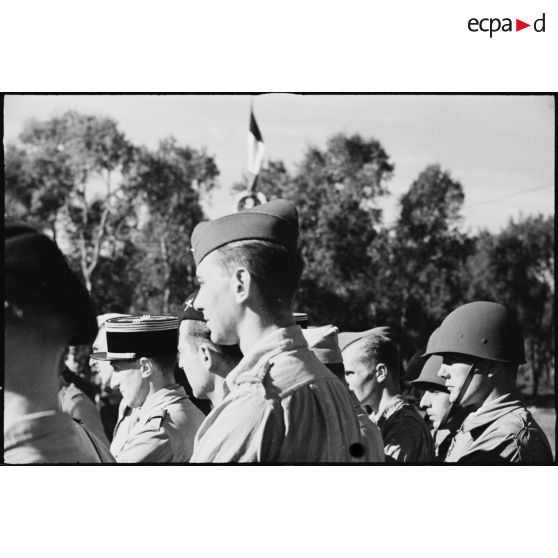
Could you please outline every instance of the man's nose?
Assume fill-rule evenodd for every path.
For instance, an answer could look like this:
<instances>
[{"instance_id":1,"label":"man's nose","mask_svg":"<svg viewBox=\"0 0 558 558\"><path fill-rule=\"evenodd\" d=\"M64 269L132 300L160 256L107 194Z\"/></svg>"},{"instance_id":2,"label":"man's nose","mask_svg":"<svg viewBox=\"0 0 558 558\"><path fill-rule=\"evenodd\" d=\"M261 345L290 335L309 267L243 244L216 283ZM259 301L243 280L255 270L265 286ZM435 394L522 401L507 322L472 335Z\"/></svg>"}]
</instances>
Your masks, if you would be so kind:
<instances>
[{"instance_id":1,"label":"man's nose","mask_svg":"<svg viewBox=\"0 0 558 558\"><path fill-rule=\"evenodd\" d=\"M442 364L440 368L437 373L437 374L440 378L447 379L449 376L447 369L448 368L446 364Z\"/></svg>"},{"instance_id":2,"label":"man's nose","mask_svg":"<svg viewBox=\"0 0 558 558\"><path fill-rule=\"evenodd\" d=\"M425 392L422 397L419 403L420 408L423 409L430 407L430 399L427 392Z\"/></svg>"},{"instance_id":3,"label":"man's nose","mask_svg":"<svg viewBox=\"0 0 558 558\"><path fill-rule=\"evenodd\" d=\"M198 292L192 302L192 305L195 310L201 312L203 312L203 305L201 304L201 300L200 293Z\"/></svg>"},{"instance_id":4,"label":"man's nose","mask_svg":"<svg viewBox=\"0 0 558 558\"><path fill-rule=\"evenodd\" d=\"M118 374L117 374L113 371L112 371L110 379L110 384L111 389L115 389L119 386L120 382L118 378Z\"/></svg>"}]
</instances>

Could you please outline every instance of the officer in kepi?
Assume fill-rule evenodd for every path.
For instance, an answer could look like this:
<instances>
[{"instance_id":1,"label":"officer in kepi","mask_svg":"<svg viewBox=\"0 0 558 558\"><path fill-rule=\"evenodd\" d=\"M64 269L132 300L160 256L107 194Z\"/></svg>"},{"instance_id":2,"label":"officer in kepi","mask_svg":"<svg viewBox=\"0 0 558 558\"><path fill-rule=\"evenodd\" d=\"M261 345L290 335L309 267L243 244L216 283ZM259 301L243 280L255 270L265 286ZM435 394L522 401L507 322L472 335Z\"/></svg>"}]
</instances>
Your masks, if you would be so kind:
<instances>
[{"instance_id":1,"label":"officer in kepi","mask_svg":"<svg viewBox=\"0 0 558 558\"><path fill-rule=\"evenodd\" d=\"M445 381L445 386L449 391L449 400L453 407L468 413L447 451L446 462L473 463L547 463L552 461L552 452L546 436L525 406L516 390L518 366L525 363L524 341L522 329L516 318L508 308L494 302L476 301L459 307L450 313L430 337L425 355L441 355L443 364L437 374Z\"/></svg>"},{"instance_id":2,"label":"officer in kepi","mask_svg":"<svg viewBox=\"0 0 558 558\"><path fill-rule=\"evenodd\" d=\"M187 462L191 458L195 433L205 417L191 402L182 387L175 383L174 376L177 354L178 319L173 316L158 316L144 315L113 318L106 321L107 351L93 353L90 358L109 361L113 369L111 385L120 389L123 397L110 449L118 462L131 463Z\"/></svg>"}]
</instances>

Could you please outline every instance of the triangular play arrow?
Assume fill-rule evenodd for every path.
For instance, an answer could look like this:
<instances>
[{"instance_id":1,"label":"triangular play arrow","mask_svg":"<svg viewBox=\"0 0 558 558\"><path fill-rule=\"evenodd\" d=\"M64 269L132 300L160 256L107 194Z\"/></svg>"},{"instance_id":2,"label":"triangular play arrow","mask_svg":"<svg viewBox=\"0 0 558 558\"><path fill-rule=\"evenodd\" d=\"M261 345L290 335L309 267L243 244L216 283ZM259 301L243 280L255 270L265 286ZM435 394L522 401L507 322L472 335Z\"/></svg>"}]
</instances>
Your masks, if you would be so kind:
<instances>
[{"instance_id":1,"label":"triangular play arrow","mask_svg":"<svg viewBox=\"0 0 558 558\"><path fill-rule=\"evenodd\" d=\"M524 22L518 19L516 19L516 31L519 31L526 28L530 26L530 24Z\"/></svg>"}]
</instances>

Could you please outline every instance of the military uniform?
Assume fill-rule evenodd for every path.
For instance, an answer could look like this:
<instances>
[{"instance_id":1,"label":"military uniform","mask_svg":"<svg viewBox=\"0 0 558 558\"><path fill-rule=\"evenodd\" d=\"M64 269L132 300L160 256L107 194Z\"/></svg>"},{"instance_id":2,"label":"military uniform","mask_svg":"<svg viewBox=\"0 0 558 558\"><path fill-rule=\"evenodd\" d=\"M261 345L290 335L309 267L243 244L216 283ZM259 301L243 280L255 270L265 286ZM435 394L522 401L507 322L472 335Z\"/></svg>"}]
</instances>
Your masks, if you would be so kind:
<instances>
[{"instance_id":1,"label":"military uniform","mask_svg":"<svg viewBox=\"0 0 558 558\"><path fill-rule=\"evenodd\" d=\"M299 325L280 329L260 340L226 378L229 394L206 418L196 436L192 462L341 462L360 461L351 455L351 445L360 438L359 424L348 391L309 349Z\"/></svg>"},{"instance_id":2,"label":"military uniform","mask_svg":"<svg viewBox=\"0 0 558 558\"><path fill-rule=\"evenodd\" d=\"M88 431L94 433L108 448L109 442L105 434L100 414L96 406L87 395L73 384L67 386L63 386L58 393L60 410L68 414L75 420L84 425Z\"/></svg>"},{"instance_id":3,"label":"military uniform","mask_svg":"<svg viewBox=\"0 0 558 558\"><path fill-rule=\"evenodd\" d=\"M460 384L453 402L453 409L469 412L451 442L446 455L446 462L473 463L547 463L552 461L552 451L544 433L516 394L507 392L516 381L517 366L526 362L523 331L514 313L501 304L488 301L475 301L461 306L450 313L430 336L425 355L449 355L450 362L441 368L439 375L449 380L448 385L453 387L452 378L454 362L468 367L465 378ZM473 392L482 402L467 405L465 401L470 391L469 387L477 374L479 375ZM504 373L511 376L499 381ZM465 357L459 362L460 354Z\"/></svg>"},{"instance_id":4,"label":"military uniform","mask_svg":"<svg viewBox=\"0 0 558 558\"><path fill-rule=\"evenodd\" d=\"M190 402L183 387L173 384L150 394L141 407L132 409L123 402L120 407L118 420L111 445L111 451L119 463L149 462L188 462L192 453L194 437L204 418L203 413Z\"/></svg>"},{"instance_id":5,"label":"military uniform","mask_svg":"<svg viewBox=\"0 0 558 558\"><path fill-rule=\"evenodd\" d=\"M397 462L429 462L434 460L434 446L432 438L426 424L416 409L400 395L395 395L393 403L384 409L380 409L378 413L371 416L372 420L379 426L383 438L386 461Z\"/></svg>"},{"instance_id":6,"label":"military uniform","mask_svg":"<svg viewBox=\"0 0 558 558\"><path fill-rule=\"evenodd\" d=\"M500 397L483 405L476 411L468 415L453 439L446 456L446 462L474 463L496 463L500 462L519 463L552 463L552 452L548 441L544 433L517 395L509 394Z\"/></svg>"},{"instance_id":7,"label":"military uniform","mask_svg":"<svg viewBox=\"0 0 558 558\"><path fill-rule=\"evenodd\" d=\"M43 463L110 463L115 461L105 445L93 434L65 413L55 410L51 410L22 416L5 427L4 434L4 459L6 463L20 464Z\"/></svg>"}]
</instances>

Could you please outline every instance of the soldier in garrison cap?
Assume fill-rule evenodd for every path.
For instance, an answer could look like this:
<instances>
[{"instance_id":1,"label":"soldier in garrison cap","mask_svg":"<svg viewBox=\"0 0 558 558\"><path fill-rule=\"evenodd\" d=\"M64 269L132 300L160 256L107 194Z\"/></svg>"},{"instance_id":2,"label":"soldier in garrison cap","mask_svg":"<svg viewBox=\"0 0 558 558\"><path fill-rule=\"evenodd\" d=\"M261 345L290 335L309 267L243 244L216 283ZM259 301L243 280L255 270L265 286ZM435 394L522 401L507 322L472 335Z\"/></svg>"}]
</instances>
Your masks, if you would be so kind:
<instances>
[{"instance_id":1,"label":"soldier in garrison cap","mask_svg":"<svg viewBox=\"0 0 558 558\"><path fill-rule=\"evenodd\" d=\"M179 365L185 373L192 390L193 395L197 398L210 400L212 408L220 403L228 392L225 379L229 372L239 363L243 356L238 345L217 345L211 341L211 333L205 322L204 315L193 308L193 303L197 292L188 296L184 303L180 326L178 347L179 355Z\"/></svg>"},{"instance_id":2,"label":"soldier in garrison cap","mask_svg":"<svg viewBox=\"0 0 558 558\"><path fill-rule=\"evenodd\" d=\"M461 409L468 414L454 437L446 456L446 462L475 463L546 463L552 461L552 452L546 436L522 402L516 388L518 365L525 363L523 332L515 316L504 306L494 302L476 301L459 307L450 313L430 337L425 355L440 355L443 360L438 375L445 380L445 385L449 391L449 399L454 408Z\"/></svg>"},{"instance_id":3,"label":"soldier in garrison cap","mask_svg":"<svg viewBox=\"0 0 558 558\"><path fill-rule=\"evenodd\" d=\"M187 462L191 456L195 434L203 419L203 414L191 402L182 387L175 383L174 376L177 354L178 319L173 316L158 316L144 315L113 318L106 321L107 352L92 352L92 359L109 361L113 369L111 385L120 389L123 397L111 445L111 451L119 463L134 463Z\"/></svg>"},{"instance_id":4,"label":"soldier in garrison cap","mask_svg":"<svg viewBox=\"0 0 558 558\"><path fill-rule=\"evenodd\" d=\"M88 463L115 462L106 445L83 424L75 421L67 414L59 410L58 394L60 365L67 346L91 343L96 333L95 311L85 288L72 272L56 244L46 236L21 223L5 223L5 300L4 304L5 338L4 458L7 463Z\"/></svg>"},{"instance_id":5,"label":"soldier in garrison cap","mask_svg":"<svg viewBox=\"0 0 558 558\"><path fill-rule=\"evenodd\" d=\"M389 328L382 327L360 332L343 332L339 334L339 342L342 352L347 381L350 387L355 393L361 405L368 408L371 418L379 427L383 437L386 462L429 462L434 460L434 448L433 441L427 426L416 409L401 394L399 375L400 363L399 352L389 337Z\"/></svg>"},{"instance_id":6,"label":"soldier in garrison cap","mask_svg":"<svg viewBox=\"0 0 558 558\"><path fill-rule=\"evenodd\" d=\"M443 462L456 431L465 417L458 410L452 409L452 405L449 399L449 391L445 386L445 381L437 375L442 365L442 357L435 355L425 358L416 361L416 366L421 366L420 374L411 382L414 386L423 391L419 407L424 410L432 428L431 433L434 441L436 461ZM421 355L424 351L417 354Z\"/></svg>"},{"instance_id":7,"label":"soldier in garrison cap","mask_svg":"<svg viewBox=\"0 0 558 558\"><path fill-rule=\"evenodd\" d=\"M384 462L385 458L382 435L378 427L369 417L360 404L354 393L349 388L345 378L345 371L341 351L338 344L338 327L330 325L303 329L304 336L310 348L322 363L324 363L346 388L351 398L355 412L358 418L361 432L361 440L354 442L351 453L356 462Z\"/></svg>"},{"instance_id":8,"label":"soldier in garrison cap","mask_svg":"<svg viewBox=\"0 0 558 558\"><path fill-rule=\"evenodd\" d=\"M298 233L298 213L292 204L284 200L275 200L249 210L197 225L192 236L192 246L200 289L194 303L195 310L203 312L213 343L225 345L239 344L244 359L226 376L226 386L229 392L208 416L198 432L192 462L351 462L350 446L360 435L359 424L347 391L309 349L300 327L294 323L293 302L303 266L297 247Z\"/></svg>"}]
</instances>

